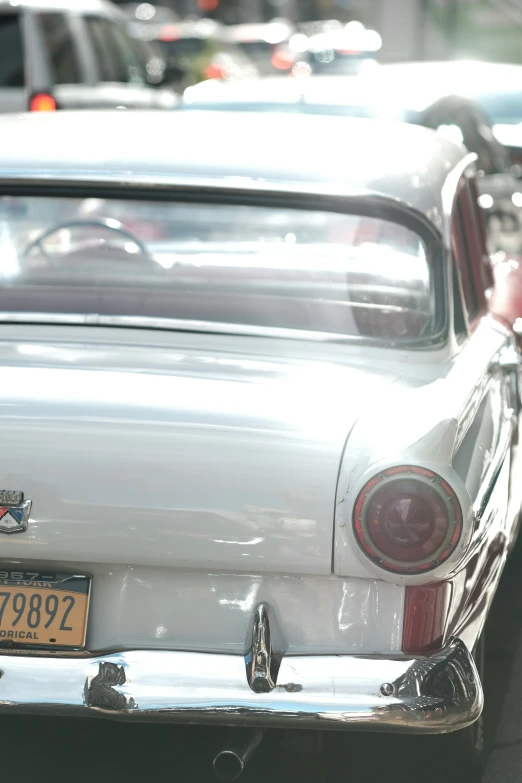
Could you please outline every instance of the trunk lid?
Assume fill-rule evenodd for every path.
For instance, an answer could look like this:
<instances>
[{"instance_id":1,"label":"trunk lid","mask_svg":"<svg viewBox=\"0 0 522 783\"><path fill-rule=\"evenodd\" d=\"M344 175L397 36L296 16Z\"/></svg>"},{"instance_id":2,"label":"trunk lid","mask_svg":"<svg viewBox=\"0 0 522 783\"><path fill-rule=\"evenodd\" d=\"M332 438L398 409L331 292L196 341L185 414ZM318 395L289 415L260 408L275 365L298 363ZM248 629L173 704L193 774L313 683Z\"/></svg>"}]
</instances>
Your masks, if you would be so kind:
<instances>
[{"instance_id":1,"label":"trunk lid","mask_svg":"<svg viewBox=\"0 0 522 783\"><path fill-rule=\"evenodd\" d=\"M391 374L315 360L265 358L248 353L249 338L243 338L244 353L226 351L226 336L209 351L203 334L189 348L180 346L171 334L171 347L102 343L68 343L29 340L0 343L0 364L4 381L0 386L0 424L3 448L0 458L0 488L23 491L33 505L27 532L1 538L2 557L46 561L107 563L186 567L209 570L327 574L331 572L336 483L343 446L362 402L395 379Z\"/></svg>"}]
</instances>

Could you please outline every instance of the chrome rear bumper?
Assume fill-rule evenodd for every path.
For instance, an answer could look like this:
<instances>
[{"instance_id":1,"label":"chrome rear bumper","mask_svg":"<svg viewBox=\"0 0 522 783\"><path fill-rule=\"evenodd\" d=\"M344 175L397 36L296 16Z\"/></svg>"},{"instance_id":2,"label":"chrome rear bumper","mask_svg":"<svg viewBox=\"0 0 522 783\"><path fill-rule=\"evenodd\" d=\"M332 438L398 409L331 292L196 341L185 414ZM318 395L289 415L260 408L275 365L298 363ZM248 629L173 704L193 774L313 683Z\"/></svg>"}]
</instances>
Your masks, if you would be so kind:
<instances>
[{"instance_id":1,"label":"chrome rear bumper","mask_svg":"<svg viewBox=\"0 0 522 783\"><path fill-rule=\"evenodd\" d=\"M250 725L350 730L355 729L404 732L429 733L452 731L467 726L480 715L483 699L481 686L473 660L466 647L459 640L442 652L427 658L392 659L352 656L286 656L282 659L275 686L270 692L255 693L248 684L244 659L239 656L199 653L158 651L134 651L90 657L64 658L6 654L0 656L0 710L49 714L99 715L108 718L236 725Z\"/></svg>"}]
</instances>

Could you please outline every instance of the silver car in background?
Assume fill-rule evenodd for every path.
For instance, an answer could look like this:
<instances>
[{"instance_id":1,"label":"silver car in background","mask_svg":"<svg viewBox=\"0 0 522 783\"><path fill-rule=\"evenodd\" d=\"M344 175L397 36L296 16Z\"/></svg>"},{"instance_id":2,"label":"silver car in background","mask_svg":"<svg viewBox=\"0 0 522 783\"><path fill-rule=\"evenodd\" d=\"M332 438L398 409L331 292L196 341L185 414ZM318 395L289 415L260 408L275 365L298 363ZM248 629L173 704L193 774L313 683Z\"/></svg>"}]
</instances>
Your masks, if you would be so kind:
<instances>
[{"instance_id":1,"label":"silver car in background","mask_svg":"<svg viewBox=\"0 0 522 783\"><path fill-rule=\"evenodd\" d=\"M127 19L117 6L105 0L76 0L72 3L65 0L22 0L16 3L0 0L0 112L37 111L51 111L65 109L102 109L106 108L149 109L171 109L178 103L175 94L163 86L165 67L154 61L154 55L139 47L129 34Z\"/></svg>"}]
</instances>

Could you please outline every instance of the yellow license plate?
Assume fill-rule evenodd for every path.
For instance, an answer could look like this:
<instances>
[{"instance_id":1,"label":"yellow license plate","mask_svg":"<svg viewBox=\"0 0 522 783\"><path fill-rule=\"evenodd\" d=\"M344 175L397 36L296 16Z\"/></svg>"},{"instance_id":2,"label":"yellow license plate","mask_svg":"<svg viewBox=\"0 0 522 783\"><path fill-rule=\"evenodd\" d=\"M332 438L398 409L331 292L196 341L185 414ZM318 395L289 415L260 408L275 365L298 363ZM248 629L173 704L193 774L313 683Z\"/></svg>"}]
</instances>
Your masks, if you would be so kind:
<instances>
[{"instance_id":1,"label":"yellow license plate","mask_svg":"<svg viewBox=\"0 0 522 783\"><path fill-rule=\"evenodd\" d=\"M84 575L29 571L0 571L0 647L21 646L36 646L68 648L82 648L85 644L91 577Z\"/></svg>"}]
</instances>

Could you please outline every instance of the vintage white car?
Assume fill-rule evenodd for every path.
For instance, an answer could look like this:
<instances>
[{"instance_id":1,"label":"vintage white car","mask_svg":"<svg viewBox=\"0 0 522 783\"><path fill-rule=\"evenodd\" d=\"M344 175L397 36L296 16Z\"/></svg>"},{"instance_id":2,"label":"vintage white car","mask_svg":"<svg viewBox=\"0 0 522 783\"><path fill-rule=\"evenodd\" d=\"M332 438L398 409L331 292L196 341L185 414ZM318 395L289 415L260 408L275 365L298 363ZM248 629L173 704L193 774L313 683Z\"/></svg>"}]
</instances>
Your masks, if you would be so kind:
<instances>
[{"instance_id":1,"label":"vintage white car","mask_svg":"<svg viewBox=\"0 0 522 783\"><path fill-rule=\"evenodd\" d=\"M9 141L0 152L0 430L2 435L0 534L0 710L228 725L244 731L239 751L231 743L215 759L221 777L237 777L266 727L450 734L453 765L475 762L481 750L483 627L518 525L522 482L509 480L517 468L519 358L511 331L488 314L490 274L476 192L474 156L428 129L371 120L192 113L162 115L113 113L13 116L0 120L1 136Z\"/></svg>"}]
</instances>

